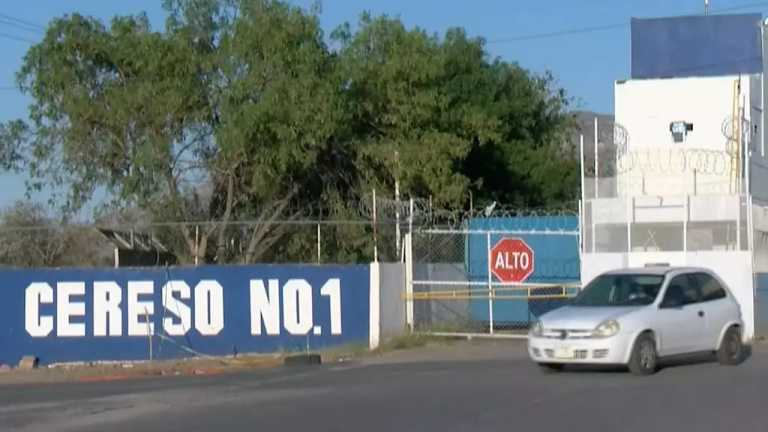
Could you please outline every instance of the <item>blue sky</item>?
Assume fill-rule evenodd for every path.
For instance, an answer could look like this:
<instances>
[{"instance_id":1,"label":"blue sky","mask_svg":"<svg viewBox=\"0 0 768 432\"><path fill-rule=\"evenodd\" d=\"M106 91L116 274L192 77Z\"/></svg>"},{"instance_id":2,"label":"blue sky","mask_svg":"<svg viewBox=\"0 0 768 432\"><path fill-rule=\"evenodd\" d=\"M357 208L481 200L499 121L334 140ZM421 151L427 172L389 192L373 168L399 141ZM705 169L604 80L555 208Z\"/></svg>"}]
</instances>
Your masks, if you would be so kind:
<instances>
[{"instance_id":1,"label":"blue sky","mask_svg":"<svg viewBox=\"0 0 768 432\"><path fill-rule=\"evenodd\" d=\"M613 81L629 75L629 18L694 14L703 12L703 0L540 0L533 2L518 0L447 1L440 0L326 0L322 4L321 23L328 33L342 22L355 22L362 11L399 17L409 26L418 26L441 35L448 27L463 26L470 35L481 36L488 40L488 50L493 55L538 72L550 70L576 103L576 107L609 113L613 110ZM160 29L165 19L159 0L106 1L101 0L36 0L27 2L15 2L14 7L4 9L5 14L43 26L56 16L76 12L106 20L115 15L130 14L146 11L155 26ZM30 44L4 36L8 36L37 41L42 35L13 27L0 20L0 51L4 54L0 66L0 121L25 117L29 100L11 88L15 85L14 77ZM24 197L24 175L0 175L0 209ZM714 12L727 9L740 12L768 12L768 3L751 0L710 0ZM575 33L553 37L540 37L520 40L518 37L617 24L628 24L622 27L599 31ZM293 4L308 7L313 0L292 0ZM44 200L46 195L32 197L37 200Z\"/></svg>"}]
</instances>

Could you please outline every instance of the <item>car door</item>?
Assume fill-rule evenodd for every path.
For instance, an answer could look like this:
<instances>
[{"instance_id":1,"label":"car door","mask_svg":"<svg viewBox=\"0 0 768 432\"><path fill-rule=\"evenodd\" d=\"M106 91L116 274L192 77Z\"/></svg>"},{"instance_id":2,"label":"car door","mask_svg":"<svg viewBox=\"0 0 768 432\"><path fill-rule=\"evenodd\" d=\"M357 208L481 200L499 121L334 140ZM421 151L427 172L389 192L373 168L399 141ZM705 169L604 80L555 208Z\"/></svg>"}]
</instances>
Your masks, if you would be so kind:
<instances>
[{"instance_id":1,"label":"car door","mask_svg":"<svg viewBox=\"0 0 768 432\"><path fill-rule=\"evenodd\" d=\"M700 302L701 298L698 286L688 274L680 274L673 277L668 284L658 310L657 330L659 334L659 354L664 355L674 355L698 351L702 350L706 340L705 323L705 315Z\"/></svg>"},{"instance_id":2,"label":"car door","mask_svg":"<svg viewBox=\"0 0 768 432\"><path fill-rule=\"evenodd\" d=\"M702 299L701 306L705 314L706 328L707 335L704 342L707 350L713 350L717 348L717 344L722 330L734 315L731 302L728 300L726 292L719 282L711 275L704 272L699 272L691 275L695 280L700 289Z\"/></svg>"}]
</instances>

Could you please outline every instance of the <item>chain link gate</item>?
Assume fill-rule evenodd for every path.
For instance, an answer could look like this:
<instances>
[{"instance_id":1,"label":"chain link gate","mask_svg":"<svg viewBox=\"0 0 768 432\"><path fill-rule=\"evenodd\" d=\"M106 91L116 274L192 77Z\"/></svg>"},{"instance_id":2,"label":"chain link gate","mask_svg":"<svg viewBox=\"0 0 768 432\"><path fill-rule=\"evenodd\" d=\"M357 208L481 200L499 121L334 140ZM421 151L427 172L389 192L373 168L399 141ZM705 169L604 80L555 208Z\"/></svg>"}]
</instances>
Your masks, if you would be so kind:
<instances>
[{"instance_id":1,"label":"chain link gate","mask_svg":"<svg viewBox=\"0 0 768 432\"><path fill-rule=\"evenodd\" d=\"M531 218L493 218L472 220L464 229L439 230L433 229L417 230L406 237L407 265L406 318L411 331L450 336L525 337L530 324L540 315L559 306L578 292L580 281L579 236L578 219L574 217L549 217L544 221ZM504 255L497 250L505 241L522 240L532 250L531 263L521 262L531 267L528 277L517 282L500 280L498 266L516 265L510 254ZM491 254L496 245L497 254Z\"/></svg>"}]
</instances>

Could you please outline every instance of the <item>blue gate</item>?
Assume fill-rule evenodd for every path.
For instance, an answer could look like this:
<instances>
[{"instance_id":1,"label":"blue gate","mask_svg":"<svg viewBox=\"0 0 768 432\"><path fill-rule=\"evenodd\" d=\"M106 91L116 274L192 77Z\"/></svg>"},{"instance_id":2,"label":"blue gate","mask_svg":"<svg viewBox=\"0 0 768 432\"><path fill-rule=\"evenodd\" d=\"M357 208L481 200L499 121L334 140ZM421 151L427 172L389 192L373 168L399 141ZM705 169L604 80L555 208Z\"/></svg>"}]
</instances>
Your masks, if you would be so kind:
<instances>
[{"instance_id":1,"label":"blue gate","mask_svg":"<svg viewBox=\"0 0 768 432\"><path fill-rule=\"evenodd\" d=\"M488 323L491 321L491 309L494 328L527 328L532 320L536 317L563 304L567 300L556 298L541 298L549 295L556 295L563 292L563 288L555 286L571 285L575 287L580 282L579 231L578 218L574 216L544 216L540 217L516 217L482 218L471 219L468 224L468 236L465 253L468 276L471 281L490 283L494 288L505 287L493 273L489 280L489 244L491 248L503 238L520 238L534 251L533 273L525 280L525 284L539 285L531 291L531 298L493 301L491 306L486 296L469 301L472 320ZM497 294L498 298L504 298L504 294ZM555 285L549 289L545 287L549 285Z\"/></svg>"}]
</instances>

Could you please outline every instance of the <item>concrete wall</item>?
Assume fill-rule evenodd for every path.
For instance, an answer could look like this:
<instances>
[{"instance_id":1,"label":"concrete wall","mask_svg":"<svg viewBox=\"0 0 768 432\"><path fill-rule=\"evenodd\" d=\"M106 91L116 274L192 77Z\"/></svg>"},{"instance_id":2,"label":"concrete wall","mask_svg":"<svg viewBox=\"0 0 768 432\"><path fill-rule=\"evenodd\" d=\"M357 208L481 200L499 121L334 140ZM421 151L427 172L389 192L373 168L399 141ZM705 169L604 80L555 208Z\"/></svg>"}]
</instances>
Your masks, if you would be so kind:
<instances>
[{"instance_id":1,"label":"concrete wall","mask_svg":"<svg viewBox=\"0 0 768 432\"><path fill-rule=\"evenodd\" d=\"M724 77L636 80L618 82L615 87L615 120L626 128L629 134L628 151L659 147L677 148L681 147L725 151L725 139L721 130L723 121L732 115L734 81L740 76L726 76ZM670 122L683 121L693 124L693 131L689 132L684 143L675 143L669 130ZM741 95L749 104L751 100L749 76L742 76ZM745 110L745 115L749 116L752 111L748 105Z\"/></svg>"},{"instance_id":2,"label":"concrete wall","mask_svg":"<svg viewBox=\"0 0 768 432\"><path fill-rule=\"evenodd\" d=\"M380 333L382 338L386 338L394 336L400 335L406 330L405 303L404 295L405 291L405 264L401 263L379 263L380 290Z\"/></svg>"},{"instance_id":3,"label":"concrete wall","mask_svg":"<svg viewBox=\"0 0 768 432\"><path fill-rule=\"evenodd\" d=\"M744 114L747 121L760 109L760 99L751 97L753 92L760 93L759 81L748 75L719 77L633 80L618 82L615 87L615 120L628 131L627 154L619 157L619 164L624 172L618 176L619 196L640 195L646 194L664 196L700 193L732 193L735 186L730 185L731 159L725 152L727 140L722 132L723 122L733 115L734 81L741 80L740 104L745 103ZM687 133L684 142L674 143L670 129L671 122L686 122L693 125L693 130ZM756 141L760 140L759 128L761 123L758 115L752 126L757 127L751 140ZM694 151L713 151L718 153L690 153Z\"/></svg>"}]
</instances>

